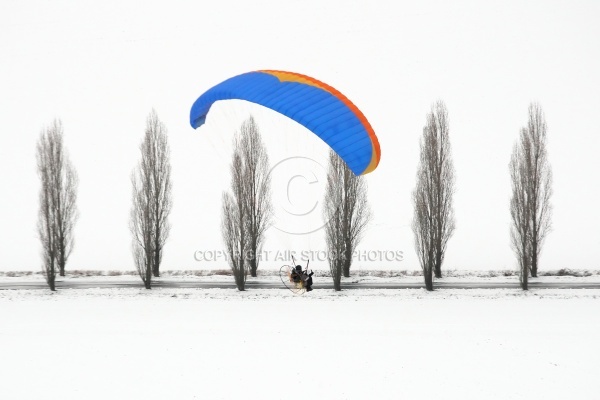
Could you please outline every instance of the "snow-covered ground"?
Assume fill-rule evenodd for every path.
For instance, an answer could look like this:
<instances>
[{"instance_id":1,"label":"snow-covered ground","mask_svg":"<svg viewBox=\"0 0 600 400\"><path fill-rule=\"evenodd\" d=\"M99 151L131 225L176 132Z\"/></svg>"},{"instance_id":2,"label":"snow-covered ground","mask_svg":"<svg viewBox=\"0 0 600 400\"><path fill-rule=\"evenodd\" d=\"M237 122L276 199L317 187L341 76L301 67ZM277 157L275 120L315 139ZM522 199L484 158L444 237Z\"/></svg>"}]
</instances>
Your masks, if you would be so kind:
<instances>
[{"instance_id":1,"label":"snow-covered ground","mask_svg":"<svg viewBox=\"0 0 600 400\"><path fill-rule=\"evenodd\" d=\"M342 278L342 282L363 283L423 283L423 277L416 271L359 270L353 271L350 278ZM519 279L515 271L472 271L450 270L444 272L444 278L433 280L448 283L470 282L503 283L509 282L518 283ZM171 280L184 281L213 282L235 282L230 270L193 270L185 271L177 270L175 271L164 271L158 280L167 281ZM132 271L67 271L67 277L56 277L57 281L93 281L108 282L139 281L143 285L138 275ZM566 274L559 275L559 271L542 271L538 278L530 278L530 282L567 282L600 283L600 270L564 270ZM44 282L44 278L41 272L19 271L12 272L0 272L0 283L7 282ZM263 282L280 282L279 270L259 270L257 278L247 277L248 281ZM326 270L315 270L314 280L320 282L331 282L330 272Z\"/></svg>"},{"instance_id":2,"label":"snow-covered ground","mask_svg":"<svg viewBox=\"0 0 600 400\"><path fill-rule=\"evenodd\" d=\"M355 290L338 292L318 289L299 297L285 290L185 289L65 289L54 293L44 290L0 290L0 399L217 399L221 398L280 399L380 399L451 398L462 399L561 398L595 399L600 391L598 372L600 368L600 290L441 290L431 293L420 290Z\"/></svg>"}]
</instances>

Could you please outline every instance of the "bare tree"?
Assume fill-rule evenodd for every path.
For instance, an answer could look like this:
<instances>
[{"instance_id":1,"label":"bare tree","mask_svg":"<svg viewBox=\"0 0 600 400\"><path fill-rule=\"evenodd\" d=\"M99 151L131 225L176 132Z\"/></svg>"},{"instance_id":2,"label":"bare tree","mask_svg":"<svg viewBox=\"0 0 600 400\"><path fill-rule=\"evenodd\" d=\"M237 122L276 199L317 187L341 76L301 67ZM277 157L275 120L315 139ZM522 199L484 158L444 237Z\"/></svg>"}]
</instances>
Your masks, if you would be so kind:
<instances>
[{"instance_id":1,"label":"bare tree","mask_svg":"<svg viewBox=\"0 0 600 400\"><path fill-rule=\"evenodd\" d=\"M341 173L343 160L333 157L330 152L330 163L327 178L327 183L324 202L324 217L326 221L325 230L325 236L330 269L335 291L341 291L341 279L343 272L343 260L341 256L344 252L344 242L342 233L343 225L342 211L339 206L342 201L343 186Z\"/></svg>"},{"instance_id":2,"label":"bare tree","mask_svg":"<svg viewBox=\"0 0 600 400\"><path fill-rule=\"evenodd\" d=\"M61 276L65 276L65 267L74 244L73 231L78 215L76 204L78 181L77 173L69 160L63 141L63 128L60 120L55 120L51 126L42 130L37 145L37 161L38 173L41 179L40 200L40 206L38 220L38 233L42 243L45 276L51 290L55 290L55 283L56 267Z\"/></svg>"},{"instance_id":3,"label":"bare tree","mask_svg":"<svg viewBox=\"0 0 600 400\"><path fill-rule=\"evenodd\" d=\"M529 117L526 133L531 146L530 159L529 183L531 192L530 210L529 214L531 222L530 249L531 262L530 269L532 277L537 277L538 265L538 260L544 240L551 229L551 217L552 207L550 203L550 199L552 194L552 172L548 161L547 152L547 128L544 114L540 105L536 103L531 103L528 111Z\"/></svg>"},{"instance_id":4,"label":"bare tree","mask_svg":"<svg viewBox=\"0 0 600 400\"><path fill-rule=\"evenodd\" d=\"M172 189L170 155L170 150L167 139L167 131L165 126L158 118L156 113L153 109L147 120L146 134L148 143L151 149L152 156L150 160L152 169L151 177L152 181L152 198L151 211L153 215L154 227L154 251L153 274L157 278L160 274L160 266L162 259L162 252L170 231L170 226L168 219L172 206Z\"/></svg>"},{"instance_id":5,"label":"bare tree","mask_svg":"<svg viewBox=\"0 0 600 400\"><path fill-rule=\"evenodd\" d=\"M169 158L170 153L164 124L158 119L157 113L153 109L147 118L145 135L140 147L142 157L131 178L132 184L132 207L130 219L130 228L133 238L133 254L137 269L146 287L150 290L152 275L158 278L160 265L162 258L162 252L170 230L168 219L172 206L171 190L172 186L170 175L171 169Z\"/></svg>"},{"instance_id":6,"label":"bare tree","mask_svg":"<svg viewBox=\"0 0 600 400\"><path fill-rule=\"evenodd\" d=\"M328 172L324 206L324 216L326 220L325 232L331 273L334 281L334 289L337 291L341 290L341 276L349 277L353 253L361 240L372 215L367 199L367 185L364 177L355 175L335 152L330 151Z\"/></svg>"},{"instance_id":7,"label":"bare tree","mask_svg":"<svg viewBox=\"0 0 600 400\"><path fill-rule=\"evenodd\" d=\"M153 237L154 233L153 220L153 216L151 212L151 196L150 183L148 171L144 171L145 164L142 160L131 176L132 186L132 207L130 217L130 229L133 238L132 243L132 250L136 268L147 290L151 288L152 273L154 258L154 242ZM144 154L141 159L144 160Z\"/></svg>"},{"instance_id":8,"label":"bare tree","mask_svg":"<svg viewBox=\"0 0 600 400\"><path fill-rule=\"evenodd\" d=\"M449 138L449 126L447 109L442 101L438 101L432 107L431 111L427 116L427 120L420 143L420 160L417 173L417 182L413 195L414 209L413 230L415 237L415 247L424 273L424 277L427 290L433 290L432 270L437 278L441 277L441 269L444 259L448 241L454 232L455 226L453 203L453 196L455 189L455 178Z\"/></svg>"},{"instance_id":9,"label":"bare tree","mask_svg":"<svg viewBox=\"0 0 600 400\"><path fill-rule=\"evenodd\" d=\"M434 223L434 217L431 211L427 183L426 175L422 168L419 168L417 175L417 185L413 192L414 214L412 225L413 232L415 236L415 249L417 253L423 273L426 289L430 291L433 290L433 271L435 262Z\"/></svg>"},{"instance_id":10,"label":"bare tree","mask_svg":"<svg viewBox=\"0 0 600 400\"><path fill-rule=\"evenodd\" d=\"M531 103L528 112L529 116L527 128L522 128L518 142L515 146L509 166L512 183L512 194L510 206L512 219L511 234L511 243L519 261L521 285L525 291L528 287L528 276L536 277L539 264L538 260L543 242L551 228L551 215L552 207L550 203L552 192L552 172L548 161L546 145L547 138L545 117L539 104Z\"/></svg>"},{"instance_id":11,"label":"bare tree","mask_svg":"<svg viewBox=\"0 0 600 400\"><path fill-rule=\"evenodd\" d=\"M511 245L517 256L519 266L521 287L526 291L528 288L528 283L529 267L531 259L530 247L531 225L530 213L531 209L531 189L529 175L531 168L531 144L527 130L528 129L522 128L519 141L515 144L509 165L512 187L512 194L510 202L510 208L512 224L511 227Z\"/></svg>"},{"instance_id":12,"label":"bare tree","mask_svg":"<svg viewBox=\"0 0 600 400\"><path fill-rule=\"evenodd\" d=\"M41 180L41 185L39 197L40 205L38 216L38 234L42 244L42 267L45 278L49 286L50 290L55 291L55 284L56 268L55 263L56 259L55 250L55 236L53 230L55 217L51 202L51 188L50 169L47 167L48 163L44 147L46 142L46 137L42 136L38 145L38 170Z\"/></svg>"},{"instance_id":13,"label":"bare tree","mask_svg":"<svg viewBox=\"0 0 600 400\"><path fill-rule=\"evenodd\" d=\"M268 155L260 134L258 127L252 116L241 125L239 148L243 164L244 176L242 183L245 187L244 189L248 215L247 233L248 237L248 260L251 277L256 277L259 263L259 256L264 239L264 232L269 227L272 215L272 210L270 186L271 181Z\"/></svg>"},{"instance_id":14,"label":"bare tree","mask_svg":"<svg viewBox=\"0 0 600 400\"><path fill-rule=\"evenodd\" d=\"M231 189L232 193L224 192L222 196L222 236L225 243L229 263L233 273L238 290L244 291L248 272L247 251L249 243L249 237L247 233L249 220L248 211L248 204L246 200L246 186L244 183L245 173L240 140L237 136L234 141L234 153L231 166Z\"/></svg>"}]
</instances>

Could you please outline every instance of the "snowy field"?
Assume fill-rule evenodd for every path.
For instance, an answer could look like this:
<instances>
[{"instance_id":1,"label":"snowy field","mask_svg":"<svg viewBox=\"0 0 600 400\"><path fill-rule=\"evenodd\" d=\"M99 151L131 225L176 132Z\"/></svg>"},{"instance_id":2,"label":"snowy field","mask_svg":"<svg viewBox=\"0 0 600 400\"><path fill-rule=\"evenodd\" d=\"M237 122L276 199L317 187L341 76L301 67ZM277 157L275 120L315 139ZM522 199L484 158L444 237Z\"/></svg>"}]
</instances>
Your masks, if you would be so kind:
<instances>
[{"instance_id":1,"label":"snowy field","mask_svg":"<svg viewBox=\"0 0 600 400\"><path fill-rule=\"evenodd\" d=\"M519 278L516 271L507 270L485 271L448 270L444 272L444 277L440 279L434 279L434 282L457 283L479 282L492 283L519 283ZM361 270L357 269L352 271L351 278L342 278L342 282L361 283L423 283L423 278L419 271L377 270ZM144 285L135 271L119 271L78 270L68 271L65 277L56 276L57 282L79 281L120 282L138 282ZM230 269L219 270L183 270L163 271L160 278L152 278L155 281L222 282L235 282ZM563 282L600 283L600 270L577 270L566 269L562 270L541 271L538 278L530 278L530 282L553 283ZM24 271L0 271L0 283L21 282L45 282L42 272ZM280 282L279 270L273 269L260 269L256 278L248 277L248 281L257 282ZM331 282L330 271L317 269L314 276L315 282Z\"/></svg>"},{"instance_id":2,"label":"snowy field","mask_svg":"<svg viewBox=\"0 0 600 400\"><path fill-rule=\"evenodd\" d=\"M420 290L317 290L298 297L285 290L155 289L149 291L141 289L67 289L52 293L46 290L0 290L0 399L255 399L416 399L420 398L493 399L543 398L548 399L597 399L600 388L598 373L600 369L600 290L461 290L440 290L430 293Z\"/></svg>"}]
</instances>

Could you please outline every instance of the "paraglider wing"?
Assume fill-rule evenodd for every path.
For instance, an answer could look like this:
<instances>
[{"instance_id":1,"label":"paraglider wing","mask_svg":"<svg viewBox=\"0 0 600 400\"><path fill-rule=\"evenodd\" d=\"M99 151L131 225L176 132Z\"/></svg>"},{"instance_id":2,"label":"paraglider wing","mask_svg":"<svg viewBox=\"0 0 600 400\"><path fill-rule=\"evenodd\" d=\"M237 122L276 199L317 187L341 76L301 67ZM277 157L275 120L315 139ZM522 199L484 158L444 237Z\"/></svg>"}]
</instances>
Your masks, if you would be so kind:
<instances>
[{"instance_id":1,"label":"paraglider wing","mask_svg":"<svg viewBox=\"0 0 600 400\"><path fill-rule=\"evenodd\" d=\"M239 99L255 103L279 112L306 127L329 145L344 161L357 176L368 173L377 168L380 158L380 148L378 140L371 126L363 114L353 103L337 90L326 84L308 76L290 72L265 70L242 74L228 79L205 92L193 104L190 115L191 126L196 129L203 124L213 103L220 100Z\"/></svg>"}]
</instances>

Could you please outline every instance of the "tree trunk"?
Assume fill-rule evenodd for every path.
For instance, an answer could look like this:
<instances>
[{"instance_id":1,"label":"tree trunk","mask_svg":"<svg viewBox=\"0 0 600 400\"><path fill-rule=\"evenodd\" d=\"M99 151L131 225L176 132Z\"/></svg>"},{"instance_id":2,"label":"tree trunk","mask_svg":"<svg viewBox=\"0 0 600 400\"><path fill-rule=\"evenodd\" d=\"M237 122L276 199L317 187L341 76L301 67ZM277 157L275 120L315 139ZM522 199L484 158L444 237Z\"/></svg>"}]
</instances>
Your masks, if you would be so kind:
<instances>
[{"instance_id":1,"label":"tree trunk","mask_svg":"<svg viewBox=\"0 0 600 400\"><path fill-rule=\"evenodd\" d=\"M48 277L48 281L49 287L51 291L56 291L55 282L55 278L54 273L51 274L53 275Z\"/></svg>"},{"instance_id":2,"label":"tree trunk","mask_svg":"<svg viewBox=\"0 0 600 400\"><path fill-rule=\"evenodd\" d=\"M153 265L149 265L146 269L146 279L144 280L145 288L147 289L151 289L151 285L152 275ZM147 255L147 262L151 262L151 257L148 257Z\"/></svg>"},{"instance_id":3,"label":"tree trunk","mask_svg":"<svg viewBox=\"0 0 600 400\"><path fill-rule=\"evenodd\" d=\"M242 274L243 274L243 269L242 271L238 271L234 273L235 277L236 286L239 291L245 291L245 286Z\"/></svg>"},{"instance_id":4,"label":"tree trunk","mask_svg":"<svg viewBox=\"0 0 600 400\"><path fill-rule=\"evenodd\" d=\"M58 245L59 245L58 255L57 258L57 262L60 276L63 277L65 276L65 266L66 262L65 257L66 246L65 242L65 238L61 228L58 229L60 229ZM60 219L58 224L62 225L62 221Z\"/></svg>"},{"instance_id":5,"label":"tree trunk","mask_svg":"<svg viewBox=\"0 0 600 400\"><path fill-rule=\"evenodd\" d=\"M331 271L333 280L334 288L335 291L341 291L341 279L344 266L342 263L342 260L337 259L337 260L330 261L334 263L334 267Z\"/></svg>"},{"instance_id":6,"label":"tree trunk","mask_svg":"<svg viewBox=\"0 0 600 400\"><path fill-rule=\"evenodd\" d=\"M427 291L433 291L433 281L432 272L430 269L427 273L427 271L424 271L424 273L425 287Z\"/></svg>"},{"instance_id":7,"label":"tree trunk","mask_svg":"<svg viewBox=\"0 0 600 400\"><path fill-rule=\"evenodd\" d=\"M334 278L333 283L334 281L334 290L337 291L341 291L341 276L336 277L338 278Z\"/></svg>"},{"instance_id":8,"label":"tree trunk","mask_svg":"<svg viewBox=\"0 0 600 400\"><path fill-rule=\"evenodd\" d=\"M528 281L529 269L527 265L528 260L526 255L524 255L521 261L523 264L521 267L521 288L524 290L528 290Z\"/></svg>"},{"instance_id":9,"label":"tree trunk","mask_svg":"<svg viewBox=\"0 0 600 400\"><path fill-rule=\"evenodd\" d=\"M152 273L154 277L159 277L160 275L159 269L160 263L160 249L157 248L155 251L154 258L154 262L152 268Z\"/></svg>"},{"instance_id":10,"label":"tree trunk","mask_svg":"<svg viewBox=\"0 0 600 400\"><path fill-rule=\"evenodd\" d=\"M252 257L250 261L250 269L251 277L256 277L257 275L258 263L258 259L257 250L259 245L256 240L255 235L253 235L251 240L251 252L252 250L251 257Z\"/></svg>"},{"instance_id":11,"label":"tree trunk","mask_svg":"<svg viewBox=\"0 0 600 400\"><path fill-rule=\"evenodd\" d=\"M350 265L350 260L344 260L343 267L343 276L347 278L350 277L350 269L351 263Z\"/></svg>"},{"instance_id":12,"label":"tree trunk","mask_svg":"<svg viewBox=\"0 0 600 400\"><path fill-rule=\"evenodd\" d=\"M435 263L433 267L433 273L435 276L435 278L442 278L441 265L442 267L442 240L441 242L442 235L441 228L438 228L437 234L437 238L433 243L435 255ZM439 225L443 217L438 213L437 222ZM438 211L441 207L438 200L438 206L437 204Z\"/></svg>"},{"instance_id":13,"label":"tree trunk","mask_svg":"<svg viewBox=\"0 0 600 400\"><path fill-rule=\"evenodd\" d=\"M352 247L352 243L347 241L344 254L343 265L343 276L346 277L350 277L350 269L352 261L351 256L352 258L352 254L350 250Z\"/></svg>"},{"instance_id":14,"label":"tree trunk","mask_svg":"<svg viewBox=\"0 0 600 400\"><path fill-rule=\"evenodd\" d=\"M55 291L56 290L55 283L55 274L54 259L52 259L51 262L50 270L50 274L47 274L48 284L51 291Z\"/></svg>"},{"instance_id":15,"label":"tree trunk","mask_svg":"<svg viewBox=\"0 0 600 400\"><path fill-rule=\"evenodd\" d=\"M66 276L65 275L65 264L64 255L61 254L58 261L59 267L59 275L62 277Z\"/></svg>"},{"instance_id":16,"label":"tree trunk","mask_svg":"<svg viewBox=\"0 0 600 400\"><path fill-rule=\"evenodd\" d=\"M531 270L531 277L536 278L537 276L537 260L535 256L534 257L532 261Z\"/></svg>"},{"instance_id":17,"label":"tree trunk","mask_svg":"<svg viewBox=\"0 0 600 400\"><path fill-rule=\"evenodd\" d=\"M441 266L442 264L441 260L441 256L439 253L436 258L436 262L434 268L435 279L436 278L442 278Z\"/></svg>"},{"instance_id":18,"label":"tree trunk","mask_svg":"<svg viewBox=\"0 0 600 400\"><path fill-rule=\"evenodd\" d=\"M532 245L531 266L531 276L535 278L536 277L537 277L538 262L537 257L537 244L535 240L534 241Z\"/></svg>"}]
</instances>

